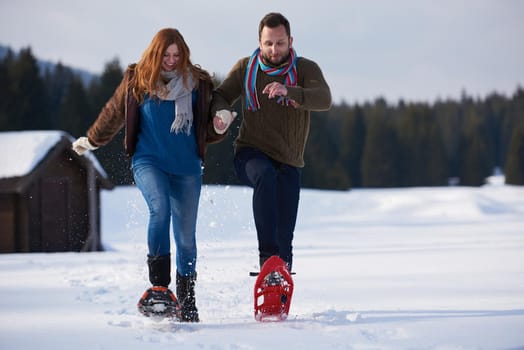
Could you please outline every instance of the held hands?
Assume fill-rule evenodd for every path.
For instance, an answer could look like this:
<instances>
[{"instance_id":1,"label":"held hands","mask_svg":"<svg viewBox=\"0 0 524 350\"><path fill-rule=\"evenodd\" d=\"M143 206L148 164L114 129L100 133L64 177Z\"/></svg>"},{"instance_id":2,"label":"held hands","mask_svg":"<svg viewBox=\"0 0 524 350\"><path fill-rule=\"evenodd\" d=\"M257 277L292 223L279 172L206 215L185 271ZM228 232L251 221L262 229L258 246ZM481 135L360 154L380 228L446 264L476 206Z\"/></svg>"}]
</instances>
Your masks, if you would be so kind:
<instances>
[{"instance_id":1,"label":"held hands","mask_svg":"<svg viewBox=\"0 0 524 350\"><path fill-rule=\"evenodd\" d=\"M86 151L91 150L96 150L98 147L93 146L89 141L87 137L81 137L74 141L72 145L72 149L79 155L83 155Z\"/></svg>"},{"instance_id":2,"label":"held hands","mask_svg":"<svg viewBox=\"0 0 524 350\"><path fill-rule=\"evenodd\" d=\"M221 135L225 133L227 129L231 124L234 119L237 115L237 113L235 112L231 112L227 110L223 109L216 112L214 119L213 117L213 122L214 128L216 133Z\"/></svg>"}]
</instances>

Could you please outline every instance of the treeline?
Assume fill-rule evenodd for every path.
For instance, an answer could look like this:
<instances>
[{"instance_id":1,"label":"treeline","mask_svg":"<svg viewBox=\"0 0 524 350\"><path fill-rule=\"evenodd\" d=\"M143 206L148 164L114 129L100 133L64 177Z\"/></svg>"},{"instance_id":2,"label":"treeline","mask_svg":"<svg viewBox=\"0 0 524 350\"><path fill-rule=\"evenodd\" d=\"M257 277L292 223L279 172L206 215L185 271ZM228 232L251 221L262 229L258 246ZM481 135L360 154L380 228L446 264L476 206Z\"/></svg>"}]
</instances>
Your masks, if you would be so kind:
<instances>
[{"instance_id":1,"label":"treeline","mask_svg":"<svg viewBox=\"0 0 524 350\"><path fill-rule=\"evenodd\" d=\"M111 61L106 64L103 74L99 77L94 77L86 84L86 79L71 69L59 63L53 66L47 65L43 70L33 55L29 47L16 53L9 49L0 63L0 131L23 130L63 130L75 137L83 136L122 79L123 71L118 60ZM123 139L123 130L107 145L94 152L114 184L129 184L133 181L130 169L130 160L124 155L122 147Z\"/></svg>"},{"instance_id":2,"label":"treeline","mask_svg":"<svg viewBox=\"0 0 524 350\"><path fill-rule=\"evenodd\" d=\"M312 117L312 132L306 162L317 164L305 174L305 181L313 182L324 175L324 182L336 188L370 187L444 186L450 183L466 186L479 186L484 184L487 177L493 174L495 168L505 172L506 183L524 185L524 90L518 88L512 97L508 98L495 93L481 100L476 100L464 94L460 101L440 101L433 104L400 102L394 106L388 105L382 98L362 105L348 106L335 106L324 116L317 114ZM314 187L320 187L322 183L316 183Z\"/></svg>"},{"instance_id":3,"label":"treeline","mask_svg":"<svg viewBox=\"0 0 524 350\"><path fill-rule=\"evenodd\" d=\"M507 184L524 185L524 90L518 87L511 97L494 93L483 99L475 99L464 94L459 101L448 100L431 103L417 103L400 101L394 106L379 98L369 103L350 105L343 103L334 105L329 112L312 112L310 136L306 152L306 166L302 173L303 187L329 189L342 189L370 187L446 186L450 183L468 186L481 186L497 167L504 172ZM118 60L110 61L101 76L86 81L71 69L60 64L41 70L29 47L16 54L9 50L0 62L0 131L16 130L49 129L64 130L75 137L83 136L122 78L123 70ZM204 182L210 184L238 184L232 167L233 149L232 143L237 134L240 117L233 124L227 139L219 144L210 146L205 161ZM110 144L94 152L115 184L132 184L129 160L122 153L122 131Z\"/></svg>"}]
</instances>

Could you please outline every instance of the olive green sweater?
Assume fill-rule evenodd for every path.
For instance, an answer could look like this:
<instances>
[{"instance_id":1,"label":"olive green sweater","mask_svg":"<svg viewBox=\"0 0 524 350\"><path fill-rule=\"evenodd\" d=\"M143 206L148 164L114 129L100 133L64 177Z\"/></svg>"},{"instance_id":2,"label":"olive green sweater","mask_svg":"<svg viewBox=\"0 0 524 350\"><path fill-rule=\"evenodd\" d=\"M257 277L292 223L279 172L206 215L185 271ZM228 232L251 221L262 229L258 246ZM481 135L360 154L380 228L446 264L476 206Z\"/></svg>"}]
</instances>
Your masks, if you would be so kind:
<instances>
[{"instance_id":1,"label":"olive green sweater","mask_svg":"<svg viewBox=\"0 0 524 350\"><path fill-rule=\"evenodd\" d=\"M290 106L284 106L276 102L276 98L270 100L262 91L267 84L276 81L284 83L284 76L270 76L266 74L259 68L257 75L256 88L260 105L260 110L250 112L245 104L245 95L244 80L249 57L245 57L239 60L219 87L214 91L211 112L223 109L231 110L233 104L240 96L242 102L243 118L237 139L235 141L236 150L243 147L252 147L261 151L276 161L298 167L304 167L304 152L310 128L310 111L317 111L328 110L331 105L331 92L318 65L314 62L302 57L297 58L297 86L287 88L289 97L299 104L298 108Z\"/></svg>"}]
</instances>

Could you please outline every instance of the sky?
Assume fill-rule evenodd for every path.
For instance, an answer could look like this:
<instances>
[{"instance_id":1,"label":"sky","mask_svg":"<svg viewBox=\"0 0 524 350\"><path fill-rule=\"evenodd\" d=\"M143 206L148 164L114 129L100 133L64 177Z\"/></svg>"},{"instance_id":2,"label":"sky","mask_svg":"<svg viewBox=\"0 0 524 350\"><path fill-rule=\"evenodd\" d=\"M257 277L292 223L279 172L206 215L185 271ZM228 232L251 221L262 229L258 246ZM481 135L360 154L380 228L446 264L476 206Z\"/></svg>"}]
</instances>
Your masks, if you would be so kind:
<instances>
[{"instance_id":1,"label":"sky","mask_svg":"<svg viewBox=\"0 0 524 350\"><path fill-rule=\"evenodd\" d=\"M450 98L458 99L464 91L471 96L482 98L495 91L510 97L519 86L524 86L524 20L524 0L398 0L336 0L324 1L294 0L282 1L268 0L262 1L226 0L221 1L185 0L173 1L95 0L78 2L66 0L20 0L14 1L0 0L0 43L16 50L30 46L36 57L100 74L109 61L117 57L123 66L137 61L158 30L167 27L175 27L181 31L190 47L193 62L223 78L239 58L250 55L258 45L258 23L267 12L281 12L289 19L296 53L318 62L332 91L334 102L363 102L382 97L391 102L401 99L409 101L431 101Z\"/></svg>"}]
</instances>

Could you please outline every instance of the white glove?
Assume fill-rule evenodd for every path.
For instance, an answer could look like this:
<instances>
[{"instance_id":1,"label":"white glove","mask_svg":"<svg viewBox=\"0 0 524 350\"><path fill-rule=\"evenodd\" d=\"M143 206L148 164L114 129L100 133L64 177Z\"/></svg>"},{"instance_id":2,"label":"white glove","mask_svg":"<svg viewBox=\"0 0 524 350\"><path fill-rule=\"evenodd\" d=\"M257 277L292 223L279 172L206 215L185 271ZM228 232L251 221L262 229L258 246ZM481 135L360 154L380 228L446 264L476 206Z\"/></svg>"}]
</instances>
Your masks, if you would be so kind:
<instances>
[{"instance_id":1,"label":"white glove","mask_svg":"<svg viewBox=\"0 0 524 350\"><path fill-rule=\"evenodd\" d=\"M228 110L223 109L223 110L216 111L215 118L219 118L223 125L223 128L217 128L217 126L214 122L214 128L216 133L218 134L222 134L226 132L226 131L233 121L237 114L236 112L231 112Z\"/></svg>"},{"instance_id":2,"label":"white glove","mask_svg":"<svg viewBox=\"0 0 524 350\"><path fill-rule=\"evenodd\" d=\"M79 155L83 155L86 151L91 150L96 150L98 147L93 146L89 141L87 137L81 137L74 141L72 145L72 149Z\"/></svg>"}]
</instances>

